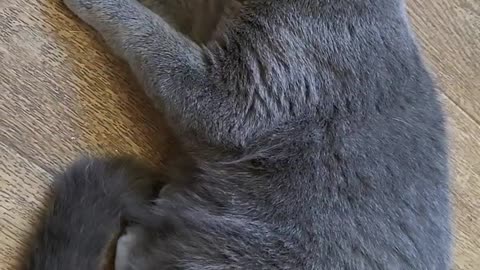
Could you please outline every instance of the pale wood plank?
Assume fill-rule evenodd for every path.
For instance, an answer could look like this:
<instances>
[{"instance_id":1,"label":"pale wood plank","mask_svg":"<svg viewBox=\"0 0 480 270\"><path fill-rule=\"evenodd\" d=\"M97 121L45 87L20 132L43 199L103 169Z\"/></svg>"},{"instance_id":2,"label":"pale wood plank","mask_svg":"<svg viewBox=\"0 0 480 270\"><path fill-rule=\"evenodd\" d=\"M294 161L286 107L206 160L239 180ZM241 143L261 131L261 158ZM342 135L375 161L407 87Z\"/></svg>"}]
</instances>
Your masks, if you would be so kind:
<instances>
[{"instance_id":1,"label":"pale wood plank","mask_svg":"<svg viewBox=\"0 0 480 270\"><path fill-rule=\"evenodd\" d=\"M428 61L437 75L440 85L445 93L474 119L476 123L480 123L480 1L476 0L407 0L409 7L409 13L416 32Z\"/></svg>"},{"instance_id":2,"label":"pale wood plank","mask_svg":"<svg viewBox=\"0 0 480 270\"><path fill-rule=\"evenodd\" d=\"M443 96L443 100L449 113L450 121L452 161L453 168L452 172L453 180L452 186L454 209L455 239L454 251L455 265L455 269L470 270L476 270L480 264L480 155L480 127L462 110L458 106L445 96Z\"/></svg>"}]
</instances>

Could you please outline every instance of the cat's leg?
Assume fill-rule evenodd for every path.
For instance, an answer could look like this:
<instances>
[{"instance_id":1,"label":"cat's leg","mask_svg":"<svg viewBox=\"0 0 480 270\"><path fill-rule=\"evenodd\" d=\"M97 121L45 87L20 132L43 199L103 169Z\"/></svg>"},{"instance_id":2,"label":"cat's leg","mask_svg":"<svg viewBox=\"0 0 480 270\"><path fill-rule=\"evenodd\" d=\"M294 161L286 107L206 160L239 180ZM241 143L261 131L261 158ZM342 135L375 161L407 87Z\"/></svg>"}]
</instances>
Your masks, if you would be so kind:
<instances>
[{"instance_id":1,"label":"cat's leg","mask_svg":"<svg viewBox=\"0 0 480 270\"><path fill-rule=\"evenodd\" d=\"M234 0L139 0L141 3L166 20L179 31L188 36L197 43L205 43L210 40L217 27L220 20L227 11L226 11Z\"/></svg>"},{"instance_id":2,"label":"cat's leg","mask_svg":"<svg viewBox=\"0 0 480 270\"><path fill-rule=\"evenodd\" d=\"M176 131L183 135L190 134L214 144L226 144L235 146L243 144L247 137L249 131L256 130L252 121L246 94L239 93L232 89L224 89L216 82L221 71L216 70L216 60L214 55L175 30L161 18L135 0L64 0L68 7L87 23L100 32L108 44L113 48L115 52L126 60L139 80L143 83L146 92L163 111ZM254 119L253 123L262 124L266 122Z\"/></svg>"}]
</instances>

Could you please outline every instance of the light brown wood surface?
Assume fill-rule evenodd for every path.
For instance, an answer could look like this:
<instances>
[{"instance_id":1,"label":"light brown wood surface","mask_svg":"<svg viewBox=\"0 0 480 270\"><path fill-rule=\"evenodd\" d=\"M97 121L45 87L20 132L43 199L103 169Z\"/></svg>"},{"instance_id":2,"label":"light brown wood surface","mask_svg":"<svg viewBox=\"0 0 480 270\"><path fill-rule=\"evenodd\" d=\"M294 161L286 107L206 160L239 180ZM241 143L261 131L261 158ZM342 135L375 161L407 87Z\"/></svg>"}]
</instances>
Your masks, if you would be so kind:
<instances>
[{"instance_id":1,"label":"light brown wood surface","mask_svg":"<svg viewBox=\"0 0 480 270\"><path fill-rule=\"evenodd\" d=\"M157 162L169 157L164 153L169 144L166 130L160 120L161 116L155 112L124 64L114 57L93 32L70 13L59 0L0 0L0 270L16 269L16 262L46 197L53 174L80 155L90 153L132 153L152 162ZM480 270L480 0L410 0L409 13L431 69L435 72L443 92L442 97L450 116L453 182L452 187L455 211L455 269Z\"/></svg>"}]
</instances>

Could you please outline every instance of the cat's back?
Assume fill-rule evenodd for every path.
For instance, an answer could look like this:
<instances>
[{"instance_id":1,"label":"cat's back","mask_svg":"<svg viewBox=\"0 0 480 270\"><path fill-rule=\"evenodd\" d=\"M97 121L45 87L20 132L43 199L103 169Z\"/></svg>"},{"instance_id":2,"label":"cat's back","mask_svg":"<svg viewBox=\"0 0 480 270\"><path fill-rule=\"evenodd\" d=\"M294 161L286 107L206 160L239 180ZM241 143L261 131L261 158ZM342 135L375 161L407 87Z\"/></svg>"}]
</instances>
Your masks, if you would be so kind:
<instances>
[{"instance_id":1,"label":"cat's back","mask_svg":"<svg viewBox=\"0 0 480 270\"><path fill-rule=\"evenodd\" d=\"M304 1L279 1L277 5L269 3L268 8L252 7L255 11L244 16L245 22L230 32L226 65L226 70L240 75L231 88L255 92L264 99L272 119L281 123L252 145L252 156L268 149L261 159L268 167L270 173L255 186L245 187L240 186L237 195L244 189L246 201L255 199L258 207L269 215L256 214L255 218L269 216L265 222L284 226L283 231L292 231L301 236L301 246L312 267L327 269L447 269L450 265L450 250L451 246L447 148L444 117L433 82L424 65L404 13L403 2L394 0ZM248 181L245 186L256 182Z\"/></svg>"}]
</instances>

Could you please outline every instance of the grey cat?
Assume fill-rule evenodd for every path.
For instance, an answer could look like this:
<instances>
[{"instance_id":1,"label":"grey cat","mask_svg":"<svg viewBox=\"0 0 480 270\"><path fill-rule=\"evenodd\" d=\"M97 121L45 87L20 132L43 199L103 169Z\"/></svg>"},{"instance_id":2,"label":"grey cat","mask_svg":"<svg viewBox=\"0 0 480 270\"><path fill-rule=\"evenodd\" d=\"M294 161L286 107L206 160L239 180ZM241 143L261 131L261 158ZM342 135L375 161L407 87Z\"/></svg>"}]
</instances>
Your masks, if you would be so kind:
<instances>
[{"instance_id":1,"label":"grey cat","mask_svg":"<svg viewBox=\"0 0 480 270\"><path fill-rule=\"evenodd\" d=\"M27 269L100 269L105 248L124 219L129 224L117 243L115 263L116 270L196 269L449 269L451 265L451 238L448 157L444 117L434 84L423 63L407 20L403 0L259 0L219 3L220 15L199 14L207 27L187 15L198 9L185 1L158 1L176 11L186 8L184 17L168 16L169 9L160 9L160 16L134 0L63 0L71 10L100 33L114 52L127 61L148 94L165 115L185 149L185 158L162 175L156 175L125 160L90 160L77 163L58 180L53 204L40 231ZM155 185L162 181L168 183L157 195ZM193 35L199 25L202 30L200 36Z\"/></svg>"}]
</instances>

